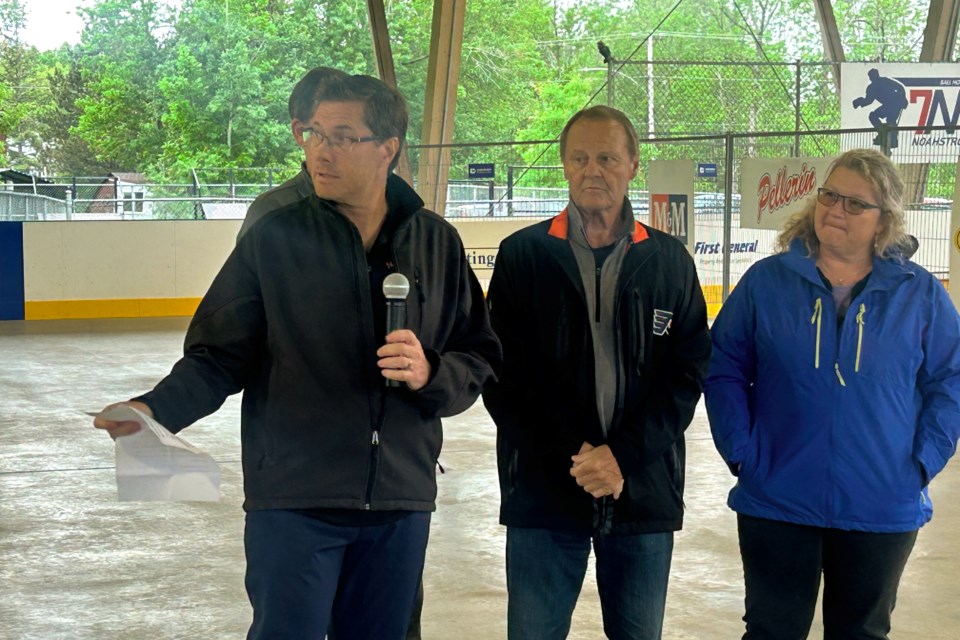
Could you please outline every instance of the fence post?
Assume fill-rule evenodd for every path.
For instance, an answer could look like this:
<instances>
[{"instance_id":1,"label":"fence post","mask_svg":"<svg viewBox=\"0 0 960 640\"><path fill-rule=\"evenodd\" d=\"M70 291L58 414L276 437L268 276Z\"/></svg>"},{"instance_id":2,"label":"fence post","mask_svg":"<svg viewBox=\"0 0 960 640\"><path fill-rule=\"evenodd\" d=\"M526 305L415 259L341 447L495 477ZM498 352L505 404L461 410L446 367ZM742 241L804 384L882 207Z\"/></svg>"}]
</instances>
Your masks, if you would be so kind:
<instances>
[{"instance_id":1,"label":"fence post","mask_svg":"<svg viewBox=\"0 0 960 640\"><path fill-rule=\"evenodd\" d=\"M72 220L73 206L73 190L68 186L65 190L65 208L66 220Z\"/></svg>"},{"instance_id":2,"label":"fence post","mask_svg":"<svg viewBox=\"0 0 960 640\"><path fill-rule=\"evenodd\" d=\"M615 62L612 56L608 56L607 67L607 106L612 108L614 105L614 66Z\"/></svg>"},{"instance_id":3,"label":"fence post","mask_svg":"<svg viewBox=\"0 0 960 640\"><path fill-rule=\"evenodd\" d=\"M512 165L508 165L507 170L507 187L506 191L507 207L507 215L512 217L514 214L513 195L514 177L514 168Z\"/></svg>"},{"instance_id":4,"label":"fence post","mask_svg":"<svg viewBox=\"0 0 960 640\"><path fill-rule=\"evenodd\" d=\"M192 181L192 189L194 192L195 201L194 202L194 219L203 219L202 211L199 199L201 192L198 177L195 168L191 169Z\"/></svg>"},{"instance_id":5,"label":"fence post","mask_svg":"<svg viewBox=\"0 0 960 640\"><path fill-rule=\"evenodd\" d=\"M796 63L795 101L795 132L794 157L801 157L800 148L801 104L801 82L802 66L801 61L797 60Z\"/></svg>"},{"instance_id":6,"label":"fence post","mask_svg":"<svg viewBox=\"0 0 960 640\"><path fill-rule=\"evenodd\" d=\"M119 178L115 176L112 176L115 213L119 213L120 219L125 220L125 212L122 205L121 194L119 190Z\"/></svg>"},{"instance_id":7,"label":"fence post","mask_svg":"<svg viewBox=\"0 0 960 640\"><path fill-rule=\"evenodd\" d=\"M730 291L730 277L731 255L729 249L731 241L732 215L732 202L734 163L733 135L728 133L725 137L725 173L724 180L725 194L722 250L722 302L726 301Z\"/></svg>"},{"instance_id":8,"label":"fence post","mask_svg":"<svg viewBox=\"0 0 960 640\"><path fill-rule=\"evenodd\" d=\"M488 198L490 205L489 210L487 215L491 217L495 215L494 212L496 198L495 189L495 181L492 179L487 182L488 186Z\"/></svg>"}]
</instances>

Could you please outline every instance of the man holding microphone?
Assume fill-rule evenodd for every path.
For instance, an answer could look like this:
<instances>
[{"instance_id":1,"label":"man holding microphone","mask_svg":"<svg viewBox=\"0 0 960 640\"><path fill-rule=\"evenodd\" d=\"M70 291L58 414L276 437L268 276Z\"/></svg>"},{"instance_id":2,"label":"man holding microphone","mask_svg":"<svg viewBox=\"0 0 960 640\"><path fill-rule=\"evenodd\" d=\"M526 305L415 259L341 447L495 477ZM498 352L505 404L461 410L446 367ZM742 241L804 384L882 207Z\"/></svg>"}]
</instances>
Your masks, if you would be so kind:
<instances>
[{"instance_id":1,"label":"man holding microphone","mask_svg":"<svg viewBox=\"0 0 960 640\"><path fill-rule=\"evenodd\" d=\"M187 332L184 356L154 389L128 403L176 432L218 409L228 395L244 390L241 420L246 520L247 590L255 613L248 638L306 638L399 639L405 635L421 573L436 490L435 469L442 439L440 419L468 409L500 366L500 345L489 327L482 291L466 261L461 241L452 226L424 208L422 200L401 180L387 180L397 162L407 127L407 108L402 95L375 78L359 75L332 78L315 90L309 118L292 120L293 135L303 151L314 193L266 212L241 238L202 301ZM406 328L389 332L384 282L390 274L402 274L408 281ZM93 424L117 437L136 431L137 425L97 419Z\"/></svg>"}]
</instances>

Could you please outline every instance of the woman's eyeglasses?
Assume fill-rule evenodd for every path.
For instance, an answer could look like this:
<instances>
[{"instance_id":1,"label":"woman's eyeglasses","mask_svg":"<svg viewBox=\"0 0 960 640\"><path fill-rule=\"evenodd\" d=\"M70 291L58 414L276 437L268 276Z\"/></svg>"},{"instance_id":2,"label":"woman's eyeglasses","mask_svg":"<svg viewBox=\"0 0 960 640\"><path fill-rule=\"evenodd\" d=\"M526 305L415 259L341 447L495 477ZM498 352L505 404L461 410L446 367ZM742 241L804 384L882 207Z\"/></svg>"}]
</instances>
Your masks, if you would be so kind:
<instances>
[{"instance_id":1,"label":"woman's eyeglasses","mask_svg":"<svg viewBox=\"0 0 960 640\"><path fill-rule=\"evenodd\" d=\"M841 200L843 201L843 209L848 213L852 215L859 215L870 209L881 209L878 205L872 204L853 197L843 195L831 190L824 188L818 188L817 193L817 201L821 204L829 207L834 205Z\"/></svg>"}]
</instances>

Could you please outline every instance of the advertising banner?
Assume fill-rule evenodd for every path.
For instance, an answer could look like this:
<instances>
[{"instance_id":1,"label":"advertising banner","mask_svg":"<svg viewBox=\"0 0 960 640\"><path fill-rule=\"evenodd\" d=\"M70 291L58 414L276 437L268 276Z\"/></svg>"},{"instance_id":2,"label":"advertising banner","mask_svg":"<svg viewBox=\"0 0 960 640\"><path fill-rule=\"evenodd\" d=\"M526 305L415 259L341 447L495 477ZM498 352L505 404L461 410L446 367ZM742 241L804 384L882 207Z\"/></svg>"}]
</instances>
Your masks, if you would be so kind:
<instances>
[{"instance_id":1,"label":"advertising banner","mask_svg":"<svg viewBox=\"0 0 960 640\"><path fill-rule=\"evenodd\" d=\"M741 164L741 189L740 228L780 230L787 219L802 208L809 198L816 195L817 188L821 186L833 157L821 158L793 158L771 159L744 158Z\"/></svg>"},{"instance_id":2,"label":"advertising banner","mask_svg":"<svg viewBox=\"0 0 960 640\"><path fill-rule=\"evenodd\" d=\"M873 145L876 149L881 147L881 130L884 125L915 128L889 133L888 146L894 163L943 161L945 148L952 148L954 157L960 152L960 141L956 129L960 115L960 63L843 63L841 67L841 128L874 128L876 132L872 139L861 134L843 135L842 150ZM932 131L927 128L935 126L950 126L948 130Z\"/></svg>"},{"instance_id":3,"label":"advertising banner","mask_svg":"<svg viewBox=\"0 0 960 640\"><path fill-rule=\"evenodd\" d=\"M692 254L694 250L694 220L693 216L695 164L692 160L653 160L648 167L648 187L650 191L650 223L652 227L666 232L681 240Z\"/></svg>"}]
</instances>

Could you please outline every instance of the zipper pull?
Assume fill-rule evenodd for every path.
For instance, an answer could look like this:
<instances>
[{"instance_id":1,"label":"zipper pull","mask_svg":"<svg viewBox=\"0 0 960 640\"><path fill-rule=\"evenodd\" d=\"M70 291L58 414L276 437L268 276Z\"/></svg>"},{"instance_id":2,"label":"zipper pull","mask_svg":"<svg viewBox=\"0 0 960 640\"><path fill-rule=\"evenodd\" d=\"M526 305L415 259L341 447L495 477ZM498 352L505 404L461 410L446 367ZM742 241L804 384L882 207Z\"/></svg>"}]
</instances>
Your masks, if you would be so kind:
<instances>
[{"instance_id":1,"label":"zipper pull","mask_svg":"<svg viewBox=\"0 0 960 640\"><path fill-rule=\"evenodd\" d=\"M845 382L840 372L839 367L839 363L835 361L835 371L838 378L840 382L841 386L846 387Z\"/></svg>"},{"instance_id":2,"label":"zipper pull","mask_svg":"<svg viewBox=\"0 0 960 640\"><path fill-rule=\"evenodd\" d=\"M819 370L819 368L821 333L822 313L822 302L819 296L816 300L813 313L811 317L811 324L816 324L815 360L815 368Z\"/></svg>"},{"instance_id":3,"label":"zipper pull","mask_svg":"<svg viewBox=\"0 0 960 640\"><path fill-rule=\"evenodd\" d=\"M859 311L856 317L856 321L858 326L858 331L857 348L855 364L855 372L859 373L862 347L863 327L865 323L865 318L864 318L866 310L864 303L860 303Z\"/></svg>"},{"instance_id":4,"label":"zipper pull","mask_svg":"<svg viewBox=\"0 0 960 640\"><path fill-rule=\"evenodd\" d=\"M822 300L818 297L815 302L813 313L811 317L811 324L815 324L820 317L822 313Z\"/></svg>"},{"instance_id":5,"label":"zipper pull","mask_svg":"<svg viewBox=\"0 0 960 640\"><path fill-rule=\"evenodd\" d=\"M379 445L380 441L379 436L379 431L374 430L372 436L372 445L376 446Z\"/></svg>"}]
</instances>

